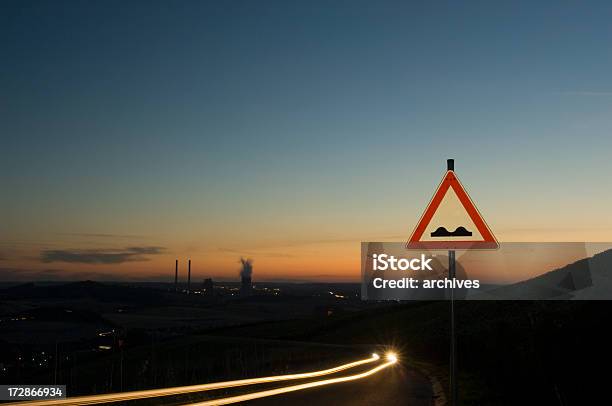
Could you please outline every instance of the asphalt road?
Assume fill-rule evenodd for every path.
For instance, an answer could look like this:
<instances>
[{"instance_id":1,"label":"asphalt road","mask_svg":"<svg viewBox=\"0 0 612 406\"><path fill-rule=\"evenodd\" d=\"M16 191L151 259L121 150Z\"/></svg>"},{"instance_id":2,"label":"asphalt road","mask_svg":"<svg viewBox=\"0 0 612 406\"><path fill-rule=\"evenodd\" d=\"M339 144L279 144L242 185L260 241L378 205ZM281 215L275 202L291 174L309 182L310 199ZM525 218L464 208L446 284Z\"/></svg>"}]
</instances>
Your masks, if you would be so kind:
<instances>
[{"instance_id":1,"label":"asphalt road","mask_svg":"<svg viewBox=\"0 0 612 406\"><path fill-rule=\"evenodd\" d=\"M329 405L372 406L392 406L396 405L409 406L433 405L433 395L430 381L419 371L401 365L397 365L386 369L370 377L354 381L303 390L240 403L246 406L275 406L279 405L288 406L325 406Z\"/></svg>"}]
</instances>

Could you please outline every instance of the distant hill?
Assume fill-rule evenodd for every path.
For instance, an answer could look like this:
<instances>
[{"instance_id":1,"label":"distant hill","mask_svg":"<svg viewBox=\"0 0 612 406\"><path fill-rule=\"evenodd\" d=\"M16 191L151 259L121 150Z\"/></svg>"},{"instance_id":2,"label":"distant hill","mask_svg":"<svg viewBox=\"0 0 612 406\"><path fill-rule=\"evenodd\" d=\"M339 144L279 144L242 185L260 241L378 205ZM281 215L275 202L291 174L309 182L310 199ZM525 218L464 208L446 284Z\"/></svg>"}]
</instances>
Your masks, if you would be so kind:
<instances>
[{"instance_id":1,"label":"distant hill","mask_svg":"<svg viewBox=\"0 0 612 406\"><path fill-rule=\"evenodd\" d=\"M44 285L40 286L33 283L27 283L0 290L0 299L8 300L39 299L61 300L80 299L90 299L105 302L146 303L152 303L161 299L163 293L150 289L102 283L91 281L81 281L57 285Z\"/></svg>"},{"instance_id":2,"label":"distant hill","mask_svg":"<svg viewBox=\"0 0 612 406\"><path fill-rule=\"evenodd\" d=\"M531 279L474 294L470 299L505 299L509 300L513 299L532 300L545 299L568 300L612 300L612 250L607 250L591 257L580 260Z\"/></svg>"}]
</instances>

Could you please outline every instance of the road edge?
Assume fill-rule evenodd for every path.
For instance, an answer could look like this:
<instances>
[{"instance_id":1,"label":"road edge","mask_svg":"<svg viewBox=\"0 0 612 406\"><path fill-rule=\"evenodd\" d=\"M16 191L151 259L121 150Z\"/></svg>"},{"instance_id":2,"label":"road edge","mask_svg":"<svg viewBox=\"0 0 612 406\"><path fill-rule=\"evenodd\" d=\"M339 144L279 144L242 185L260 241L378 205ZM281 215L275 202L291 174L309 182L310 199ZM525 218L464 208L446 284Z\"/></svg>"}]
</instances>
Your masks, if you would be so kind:
<instances>
[{"instance_id":1,"label":"road edge","mask_svg":"<svg viewBox=\"0 0 612 406\"><path fill-rule=\"evenodd\" d=\"M448 406L448 400L444 388L442 384L436 375L435 368L431 365L426 363L420 362L413 362L412 366L416 368L426 376L430 382L432 390L432 396L433 406Z\"/></svg>"}]
</instances>

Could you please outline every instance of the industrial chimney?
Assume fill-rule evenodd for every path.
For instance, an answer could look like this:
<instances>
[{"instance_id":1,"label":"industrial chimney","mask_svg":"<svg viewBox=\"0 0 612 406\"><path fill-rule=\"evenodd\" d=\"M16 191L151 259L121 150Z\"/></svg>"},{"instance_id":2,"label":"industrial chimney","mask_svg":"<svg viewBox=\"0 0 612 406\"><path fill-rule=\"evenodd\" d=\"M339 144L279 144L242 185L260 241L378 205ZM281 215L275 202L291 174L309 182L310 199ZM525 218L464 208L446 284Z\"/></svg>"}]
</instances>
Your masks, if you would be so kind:
<instances>
[{"instance_id":1,"label":"industrial chimney","mask_svg":"<svg viewBox=\"0 0 612 406\"><path fill-rule=\"evenodd\" d=\"M190 289L191 273L191 259L188 259L188 274L187 287L187 291L188 295L190 293Z\"/></svg>"},{"instance_id":2,"label":"industrial chimney","mask_svg":"<svg viewBox=\"0 0 612 406\"><path fill-rule=\"evenodd\" d=\"M175 291L178 291L178 259L176 259L175 262L175 280L174 278Z\"/></svg>"}]
</instances>

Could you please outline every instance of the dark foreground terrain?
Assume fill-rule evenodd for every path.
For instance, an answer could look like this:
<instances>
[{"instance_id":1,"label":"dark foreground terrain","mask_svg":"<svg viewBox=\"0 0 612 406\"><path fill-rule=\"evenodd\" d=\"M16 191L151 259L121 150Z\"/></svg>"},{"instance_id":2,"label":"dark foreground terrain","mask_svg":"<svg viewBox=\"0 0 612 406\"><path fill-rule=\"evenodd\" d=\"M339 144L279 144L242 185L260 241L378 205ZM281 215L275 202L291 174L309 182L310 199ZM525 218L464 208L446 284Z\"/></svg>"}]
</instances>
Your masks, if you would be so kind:
<instances>
[{"instance_id":1,"label":"dark foreground terrain","mask_svg":"<svg viewBox=\"0 0 612 406\"><path fill-rule=\"evenodd\" d=\"M332 404L348 399L350 404L393 404L392 399L411 399L410 405L432 398L429 377L437 379L444 387L447 383L449 336L448 302L436 302L367 304L359 301L357 285L320 285L294 286L278 284L256 292L254 296L241 298L229 294L210 297L173 291L166 286L129 286L84 282L75 284L41 287L25 285L4 289L0 295L0 343L4 349L0 361L0 383L50 383L67 384L70 395L112 392L183 385L324 368L366 356L374 349L394 348L400 353L404 367L382 373L374 379L312 390ZM458 361L460 382L459 393L462 404L587 404L607 397L606 374L602 374L610 360L612 336L606 322L612 319L612 303L605 301L516 301L471 301L456 303ZM276 402L311 403L309 392L278 396Z\"/></svg>"}]
</instances>

